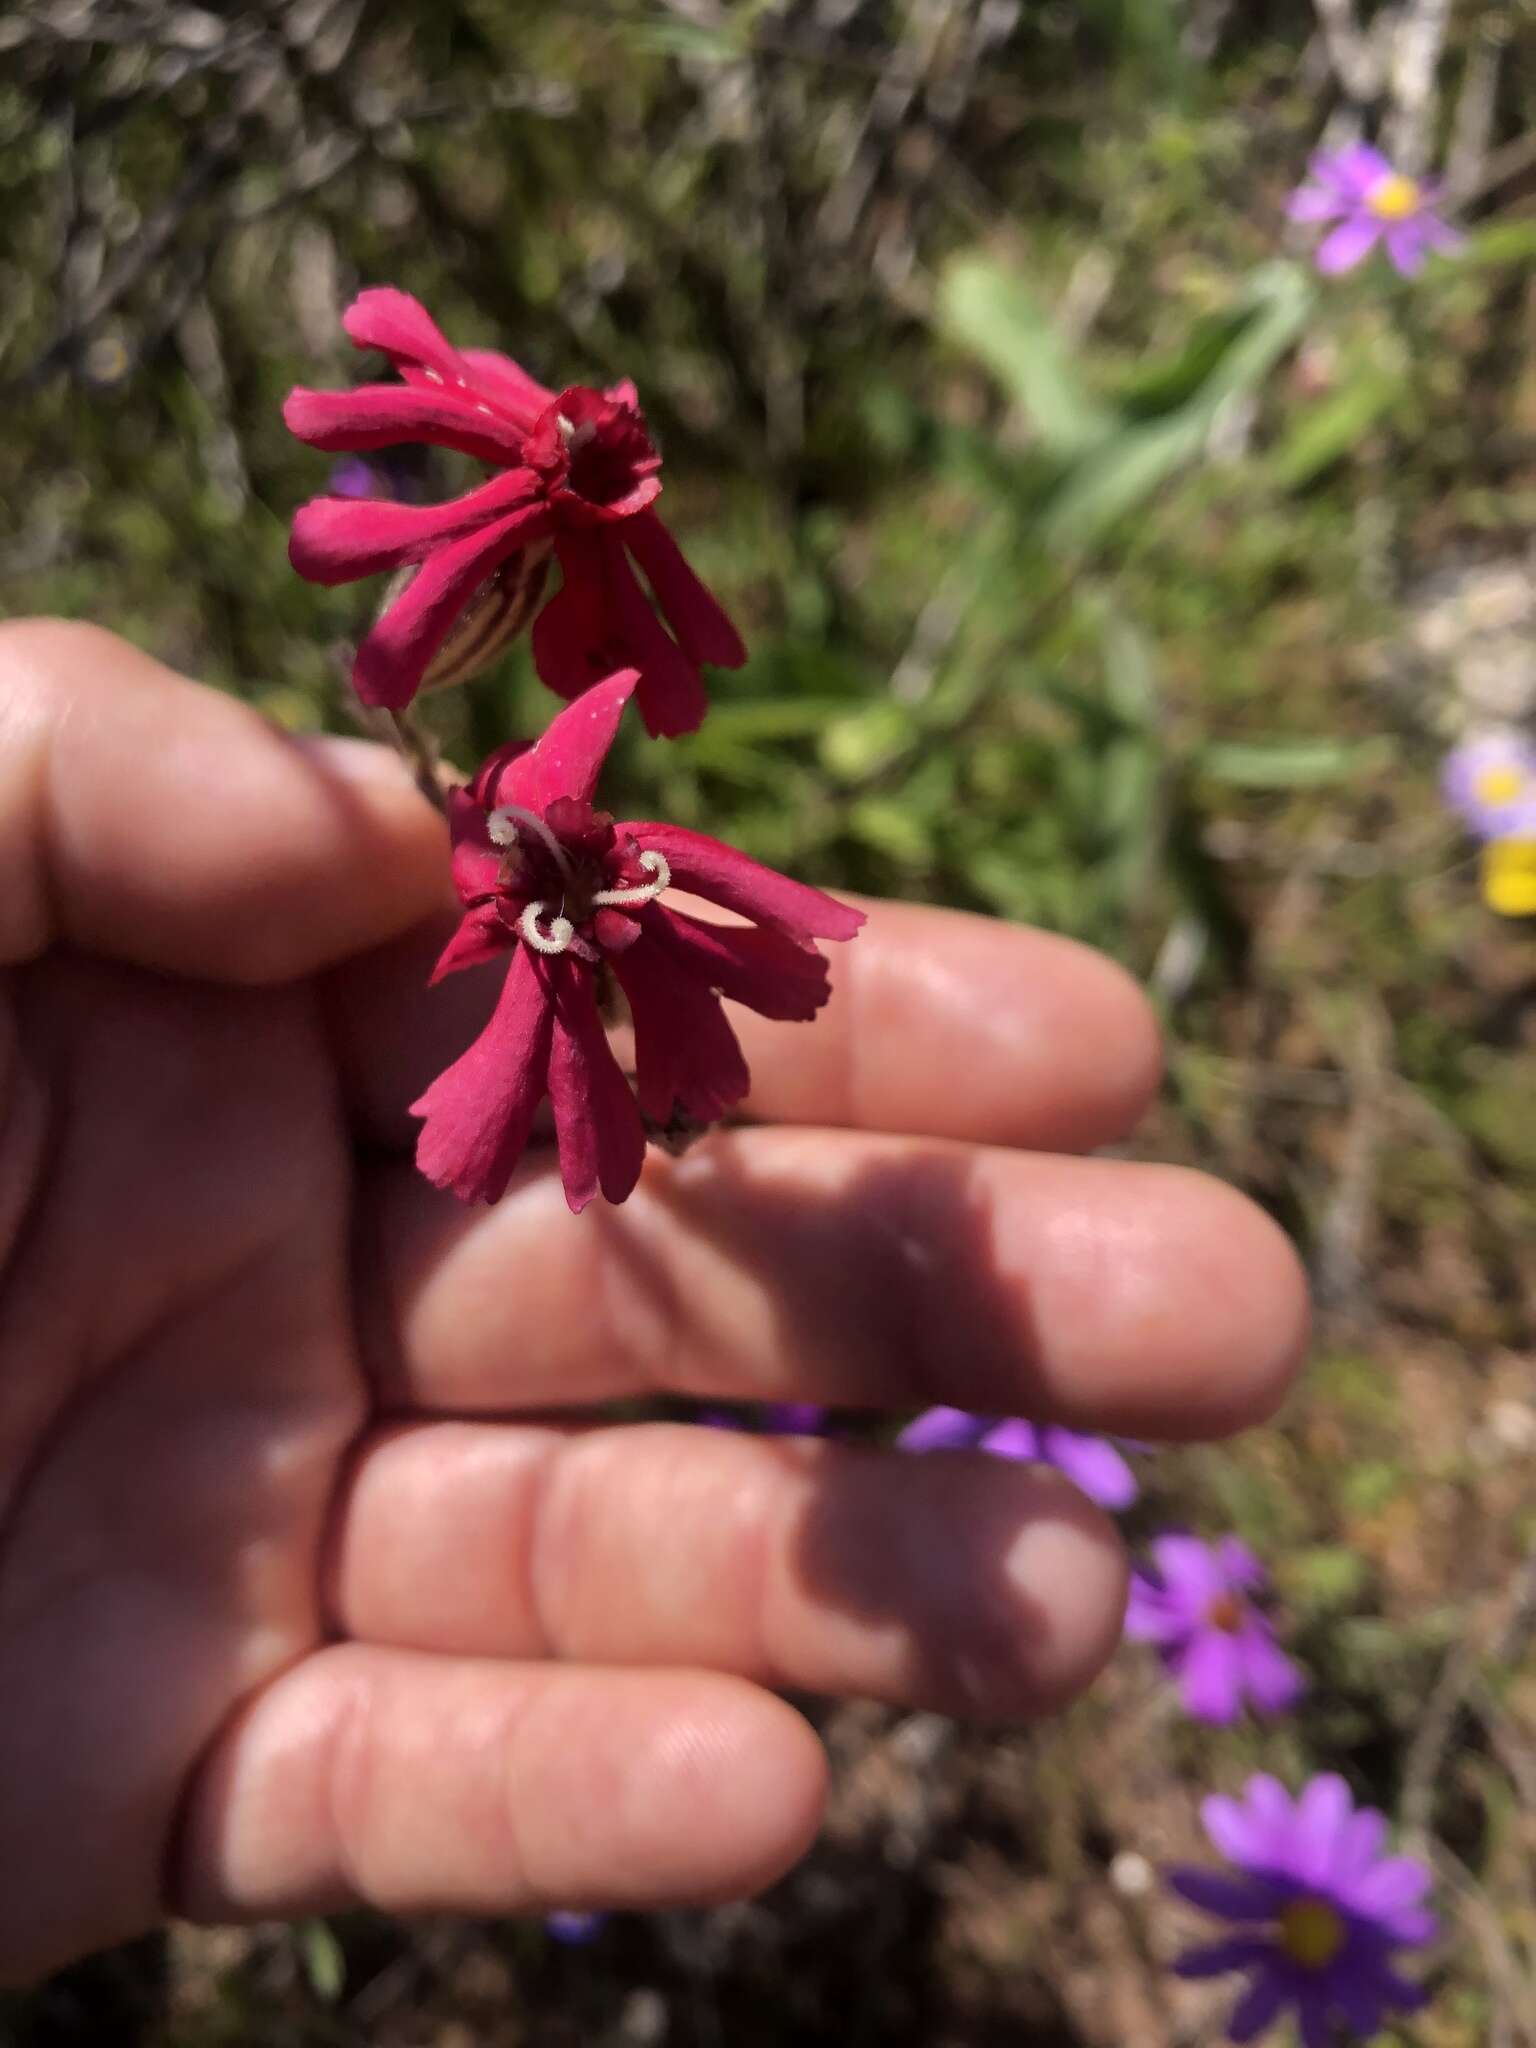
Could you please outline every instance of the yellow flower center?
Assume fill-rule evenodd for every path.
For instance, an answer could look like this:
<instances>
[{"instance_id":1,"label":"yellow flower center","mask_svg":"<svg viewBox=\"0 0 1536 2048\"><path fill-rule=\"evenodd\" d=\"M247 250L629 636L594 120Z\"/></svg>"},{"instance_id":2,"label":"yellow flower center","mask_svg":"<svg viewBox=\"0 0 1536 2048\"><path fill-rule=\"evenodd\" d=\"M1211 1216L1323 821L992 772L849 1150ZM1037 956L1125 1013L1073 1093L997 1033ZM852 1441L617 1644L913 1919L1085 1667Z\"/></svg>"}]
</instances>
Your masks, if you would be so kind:
<instances>
[{"instance_id":1,"label":"yellow flower center","mask_svg":"<svg viewBox=\"0 0 1536 2048\"><path fill-rule=\"evenodd\" d=\"M1501 805L1514 802L1525 790L1526 779L1521 770L1511 765L1505 764L1484 769L1476 776L1475 787L1479 801L1492 805Z\"/></svg>"},{"instance_id":2,"label":"yellow flower center","mask_svg":"<svg viewBox=\"0 0 1536 2048\"><path fill-rule=\"evenodd\" d=\"M1244 1614L1242 1603L1234 1594L1227 1592L1213 1598L1207 1607L1205 1618L1209 1626L1226 1633L1235 1634L1240 1632L1243 1626Z\"/></svg>"},{"instance_id":3,"label":"yellow flower center","mask_svg":"<svg viewBox=\"0 0 1536 2048\"><path fill-rule=\"evenodd\" d=\"M1380 220L1397 221L1410 217L1418 211L1422 203L1421 189L1416 181L1400 174L1393 173L1377 180L1368 191L1367 205Z\"/></svg>"},{"instance_id":4,"label":"yellow flower center","mask_svg":"<svg viewBox=\"0 0 1536 2048\"><path fill-rule=\"evenodd\" d=\"M1526 917L1536 915L1536 839L1511 838L1489 842L1483 849L1481 875L1482 897L1488 908L1503 916Z\"/></svg>"},{"instance_id":5,"label":"yellow flower center","mask_svg":"<svg viewBox=\"0 0 1536 2048\"><path fill-rule=\"evenodd\" d=\"M1347 1930L1343 1919L1333 1906L1320 1899L1302 1898L1284 1908L1278 1916L1278 1929L1281 1946L1292 1960L1308 1969L1322 1969L1334 1960L1346 1940Z\"/></svg>"}]
</instances>

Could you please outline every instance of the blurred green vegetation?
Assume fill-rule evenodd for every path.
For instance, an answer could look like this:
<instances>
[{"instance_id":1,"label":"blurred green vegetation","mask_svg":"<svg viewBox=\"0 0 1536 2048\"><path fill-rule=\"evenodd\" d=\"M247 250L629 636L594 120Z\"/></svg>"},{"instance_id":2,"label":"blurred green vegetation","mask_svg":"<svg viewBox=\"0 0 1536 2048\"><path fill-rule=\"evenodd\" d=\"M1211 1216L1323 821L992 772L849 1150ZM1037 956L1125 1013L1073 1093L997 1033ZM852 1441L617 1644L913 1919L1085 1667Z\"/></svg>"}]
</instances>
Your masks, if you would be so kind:
<instances>
[{"instance_id":1,"label":"blurred green vegetation","mask_svg":"<svg viewBox=\"0 0 1536 2048\"><path fill-rule=\"evenodd\" d=\"M839 1921L796 1895L750 1937L626 1933L576 1978L527 1931L445 1938L452 1966L371 1925L269 1936L173 1997L120 1958L11 2013L9 2040L619 2042L633 1983L668 1982L673 2041L1204 2042L1210 2007L1115 2005L1104 1984L1152 1982L1168 1942L1100 1924L1113 1850L1191 1848L1195 1791L1264 1757L1298 1770L1332 1763L1396 1807L1437 1677L1466 1640L1489 1648L1477 1706L1454 1716L1432 1791L1462 1928L1435 2011L1402 2037L1437 2048L1536 2040L1515 1996L1536 1954L1536 1837L1515 1796L1536 1742L1508 1589L1536 1534L1531 1234L1536 1218L1536 986L1527 927L1497 925L1478 905L1472 854L1434 796L1438 758L1461 713L1454 661L1414 637L1427 590L1470 564L1528 564L1536 490L1536 154L1527 146L1536 28L1528 0L1465 0L1419 123L1432 155L1461 138L1469 246L1407 283L1380 265L1325 283L1284 224L1284 199L1328 121L1350 116L1309 7L930 0L458 0L433 10L314 2L216 13L124 4L29 6L0 24L0 609L92 617L297 728L347 725L342 657L377 593L306 587L286 565L286 521L326 472L279 424L288 386L360 376L337 319L356 287L388 280L421 295L454 339L504 347L552 383L634 376L666 454L666 516L752 647L698 735L668 747L626 734L611 801L702 826L808 878L1042 922L1106 947L1151 981L1170 1026L1170 1090L1145 1145L1247 1185L1295 1231L1320 1281L1324 1361L1304 1402L1237 1450L1158 1459L1147 1517L1237 1527L1273 1559L1317 1686L1308 1710L1273 1743L1171 1727L1139 1666L1056 1732L953 1753L956 1822L896 1904L869 1905L846 1827L825 1868L879 1929L882 1990L838 1976ZM464 762L553 709L522 651L431 714ZM1002 1933L966 1899L1015 1904ZM471 1957L495 1996L463 1991Z\"/></svg>"}]
</instances>

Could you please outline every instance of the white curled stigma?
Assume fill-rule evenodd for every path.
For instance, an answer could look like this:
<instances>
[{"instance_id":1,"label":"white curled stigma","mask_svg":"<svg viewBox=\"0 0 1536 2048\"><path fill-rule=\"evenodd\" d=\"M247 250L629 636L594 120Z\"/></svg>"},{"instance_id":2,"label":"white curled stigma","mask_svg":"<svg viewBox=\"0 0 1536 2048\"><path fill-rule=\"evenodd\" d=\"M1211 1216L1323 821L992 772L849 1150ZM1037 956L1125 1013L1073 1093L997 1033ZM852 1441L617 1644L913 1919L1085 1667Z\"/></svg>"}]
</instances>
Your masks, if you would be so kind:
<instances>
[{"instance_id":1,"label":"white curled stigma","mask_svg":"<svg viewBox=\"0 0 1536 2048\"><path fill-rule=\"evenodd\" d=\"M626 889L605 890L596 893L589 899L593 907L632 907L651 902L671 885L670 866L659 851L647 850L639 854L639 866L654 877L650 883Z\"/></svg>"},{"instance_id":2,"label":"white curled stigma","mask_svg":"<svg viewBox=\"0 0 1536 2048\"><path fill-rule=\"evenodd\" d=\"M645 851L639 855L639 865L654 878L648 883L630 888L599 891L587 898L590 909L610 907L636 907L652 901L670 886L670 869L665 857L658 851ZM574 925L568 917L561 914L547 920L547 930L540 930L540 920L546 917L548 906L544 901L534 901L525 907L519 920L519 929L526 944L546 957L569 951L575 941Z\"/></svg>"},{"instance_id":3,"label":"white curled stigma","mask_svg":"<svg viewBox=\"0 0 1536 2048\"><path fill-rule=\"evenodd\" d=\"M488 814L486 830L493 844L509 849L518 847L518 826L526 826L541 840L568 885L574 885L575 877L562 844L544 821L531 811L515 804L503 804Z\"/></svg>"},{"instance_id":4,"label":"white curled stigma","mask_svg":"<svg viewBox=\"0 0 1536 2048\"><path fill-rule=\"evenodd\" d=\"M522 912L519 922L519 929L526 943L535 951L547 956L562 954L570 949L575 935L573 922L562 914L550 919L547 933L540 931L538 921L546 913L547 905L540 900L529 903Z\"/></svg>"}]
</instances>

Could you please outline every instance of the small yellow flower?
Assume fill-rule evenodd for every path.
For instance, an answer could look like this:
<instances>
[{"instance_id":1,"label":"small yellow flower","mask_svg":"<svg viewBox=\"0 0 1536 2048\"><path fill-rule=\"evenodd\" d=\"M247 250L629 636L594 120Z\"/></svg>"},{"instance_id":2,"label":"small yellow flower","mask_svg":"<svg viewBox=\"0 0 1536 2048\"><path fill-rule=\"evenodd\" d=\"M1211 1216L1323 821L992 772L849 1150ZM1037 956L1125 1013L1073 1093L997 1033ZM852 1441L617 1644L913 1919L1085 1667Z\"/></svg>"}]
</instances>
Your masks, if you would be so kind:
<instances>
[{"instance_id":1,"label":"small yellow flower","mask_svg":"<svg viewBox=\"0 0 1536 2048\"><path fill-rule=\"evenodd\" d=\"M1484 848L1481 865L1481 892L1485 906L1500 915L1510 917L1536 916L1536 838L1509 838L1490 841Z\"/></svg>"}]
</instances>

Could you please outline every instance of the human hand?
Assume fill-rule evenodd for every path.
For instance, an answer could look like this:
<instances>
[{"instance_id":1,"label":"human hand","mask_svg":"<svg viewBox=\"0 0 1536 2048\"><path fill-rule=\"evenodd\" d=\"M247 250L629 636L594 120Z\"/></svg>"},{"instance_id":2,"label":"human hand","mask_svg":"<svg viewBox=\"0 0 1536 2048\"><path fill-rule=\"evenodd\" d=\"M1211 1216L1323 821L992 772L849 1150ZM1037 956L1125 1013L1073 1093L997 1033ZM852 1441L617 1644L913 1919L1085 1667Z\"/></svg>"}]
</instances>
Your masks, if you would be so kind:
<instances>
[{"instance_id":1,"label":"human hand","mask_svg":"<svg viewBox=\"0 0 1536 2048\"><path fill-rule=\"evenodd\" d=\"M939 1401L1151 1437L1217 1436L1271 1412L1304 1345L1305 1289L1282 1234L1235 1192L1185 1171L1070 1156L1124 1135L1157 1085L1151 1017L1119 970L1068 942L942 911L887 906L833 963L834 1001L812 1028L735 1019L754 1073L753 1126L716 1134L679 1162L653 1155L629 1204L570 1216L550 1152L530 1156L497 1208L467 1212L416 1177L405 1105L470 1036L485 980L423 989L447 904L443 829L391 757L355 742L299 744L93 628L25 622L0 629L0 1862L0 1978L18 1982L175 1912L216 1919L318 1912L360 1900L390 1912L664 1905L734 1896L769 1882L807 1847L824 1799L824 1758L807 1724L766 1687L863 1694L996 1719L1055 1708L1089 1681L1117 1640L1125 1569L1113 1527L1055 1474L1002 1461L579 1419L582 1406L656 1392L901 1409Z\"/></svg>"}]
</instances>

